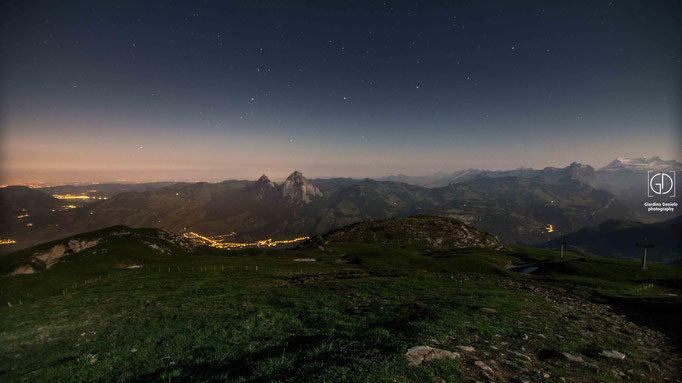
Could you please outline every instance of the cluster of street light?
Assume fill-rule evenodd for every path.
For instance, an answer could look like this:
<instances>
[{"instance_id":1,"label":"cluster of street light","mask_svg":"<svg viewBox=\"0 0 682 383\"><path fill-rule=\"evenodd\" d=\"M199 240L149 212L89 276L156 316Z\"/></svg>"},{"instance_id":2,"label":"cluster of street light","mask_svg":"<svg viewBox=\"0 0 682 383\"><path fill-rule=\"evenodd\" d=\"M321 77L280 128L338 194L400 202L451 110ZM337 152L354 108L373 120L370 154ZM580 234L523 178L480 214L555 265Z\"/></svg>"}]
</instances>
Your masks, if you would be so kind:
<instances>
[{"instance_id":1,"label":"cluster of street light","mask_svg":"<svg viewBox=\"0 0 682 383\"><path fill-rule=\"evenodd\" d=\"M206 244L213 247L224 249L237 249L249 247L273 247L279 245L291 244L303 241L309 239L309 237L300 237L288 240L279 240L267 239L254 242L247 242L243 243L235 242L227 242L216 238L224 237L225 236L209 237L203 236L197 233L191 232L187 232L182 235L186 238Z\"/></svg>"},{"instance_id":2,"label":"cluster of street light","mask_svg":"<svg viewBox=\"0 0 682 383\"><path fill-rule=\"evenodd\" d=\"M98 200L107 199L107 197L98 197L85 195L81 195L65 194L64 195L54 194L53 197L58 199L69 200Z\"/></svg>"}]
</instances>

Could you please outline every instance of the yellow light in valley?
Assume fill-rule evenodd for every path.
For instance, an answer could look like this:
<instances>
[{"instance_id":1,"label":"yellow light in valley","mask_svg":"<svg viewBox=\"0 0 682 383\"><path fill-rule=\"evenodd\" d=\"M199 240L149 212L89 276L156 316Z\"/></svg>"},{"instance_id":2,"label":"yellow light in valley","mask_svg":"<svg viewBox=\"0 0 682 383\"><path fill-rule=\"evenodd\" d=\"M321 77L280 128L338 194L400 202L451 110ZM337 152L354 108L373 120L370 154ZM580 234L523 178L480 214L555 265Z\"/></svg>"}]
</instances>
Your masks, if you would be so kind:
<instances>
[{"instance_id":1,"label":"yellow light in valley","mask_svg":"<svg viewBox=\"0 0 682 383\"><path fill-rule=\"evenodd\" d=\"M546 230L549 233L556 231L555 230L553 226L554 225L548 224Z\"/></svg>"},{"instance_id":2,"label":"yellow light in valley","mask_svg":"<svg viewBox=\"0 0 682 383\"><path fill-rule=\"evenodd\" d=\"M0 245L11 244L17 243L15 242L17 241L10 239L1 239L0 237Z\"/></svg>"},{"instance_id":3,"label":"yellow light in valley","mask_svg":"<svg viewBox=\"0 0 682 383\"><path fill-rule=\"evenodd\" d=\"M86 195L75 195L68 194L64 195L53 195L54 198L61 199L69 200L72 199L77 199L84 200L91 199L95 199L95 197L91 197Z\"/></svg>"},{"instance_id":4,"label":"yellow light in valley","mask_svg":"<svg viewBox=\"0 0 682 383\"><path fill-rule=\"evenodd\" d=\"M214 237L208 237L192 232L183 233L184 238L192 239L203 243L213 247L224 249L230 249L252 247L273 247L279 245L300 242L309 239L309 237L300 237L288 240L277 240L267 239L254 242L241 243L235 242L227 242L214 239L217 238L224 237L225 235ZM234 232L229 235L235 234Z\"/></svg>"}]
</instances>

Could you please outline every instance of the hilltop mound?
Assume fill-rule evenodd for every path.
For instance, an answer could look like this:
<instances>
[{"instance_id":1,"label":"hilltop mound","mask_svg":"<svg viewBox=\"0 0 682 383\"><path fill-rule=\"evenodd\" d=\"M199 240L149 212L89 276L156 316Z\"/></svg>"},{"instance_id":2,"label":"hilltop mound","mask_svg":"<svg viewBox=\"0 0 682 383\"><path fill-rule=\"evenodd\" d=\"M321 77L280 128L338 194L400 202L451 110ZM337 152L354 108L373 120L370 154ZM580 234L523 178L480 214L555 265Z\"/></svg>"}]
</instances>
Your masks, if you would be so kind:
<instances>
[{"instance_id":1,"label":"hilltop mound","mask_svg":"<svg viewBox=\"0 0 682 383\"><path fill-rule=\"evenodd\" d=\"M479 230L454 218L433 216L414 216L405 218L394 218L385 220L360 222L330 232L321 237L324 243L345 242L382 243L404 245L412 244L419 245L424 245L436 248L458 248L475 247L497 249L503 248L503 244L494 236Z\"/></svg>"}]
</instances>

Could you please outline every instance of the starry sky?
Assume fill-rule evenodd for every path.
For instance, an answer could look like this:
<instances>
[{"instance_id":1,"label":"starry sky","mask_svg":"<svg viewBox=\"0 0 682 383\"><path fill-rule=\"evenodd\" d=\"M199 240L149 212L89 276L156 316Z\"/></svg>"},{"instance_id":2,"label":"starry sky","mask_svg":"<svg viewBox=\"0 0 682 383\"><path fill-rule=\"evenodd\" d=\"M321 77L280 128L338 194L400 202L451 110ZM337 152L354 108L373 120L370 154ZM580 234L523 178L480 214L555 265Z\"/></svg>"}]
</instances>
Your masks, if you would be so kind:
<instances>
[{"instance_id":1,"label":"starry sky","mask_svg":"<svg viewBox=\"0 0 682 383\"><path fill-rule=\"evenodd\" d=\"M681 6L677 1L614 1L518 2L327 2L299 1L284 5L274 1L225 2L175 1L4 2L0 54L0 164L2 183L254 179L263 173L280 180L296 168L309 177L377 177L400 173L413 175L470 168L505 169L520 167L565 166L574 161L600 167L617 157L658 156L680 160L682 39Z\"/></svg>"}]
</instances>

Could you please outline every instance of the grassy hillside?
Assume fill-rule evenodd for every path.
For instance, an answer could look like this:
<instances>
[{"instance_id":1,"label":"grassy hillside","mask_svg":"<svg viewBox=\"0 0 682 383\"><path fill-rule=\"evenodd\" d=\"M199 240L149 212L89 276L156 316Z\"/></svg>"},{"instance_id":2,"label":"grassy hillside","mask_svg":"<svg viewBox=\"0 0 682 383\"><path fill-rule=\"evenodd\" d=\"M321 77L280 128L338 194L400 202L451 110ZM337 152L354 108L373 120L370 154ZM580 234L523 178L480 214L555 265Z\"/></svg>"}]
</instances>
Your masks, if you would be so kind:
<instances>
[{"instance_id":1,"label":"grassy hillside","mask_svg":"<svg viewBox=\"0 0 682 383\"><path fill-rule=\"evenodd\" d=\"M660 263L682 264L682 216L670 220L649 224L633 221L609 220L596 227L586 227L576 232L557 238L557 241L561 240L569 244L574 251L597 254L613 258L626 259L639 259L642 250L634 246L636 243L645 240L655 243L655 247L648 249L647 260ZM549 242L545 246L556 246L556 243Z\"/></svg>"},{"instance_id":2,"label":"grassy hillside","mask_svg":"<svg viewBox=\"0 0 682 383\"><path fill-rule=\"evenodd\" d=\"M48 269L31 274L0 277L0 299L11 304L0 308L0 381L102 381L365 382L410 382L509 381L513 378L532 381L647 381L665 381L681 374L677 325L680 319L680 300L682 273L679 268L654 264L647 272L638 269L636 262L585 259L569 253L563 260L554 251L516 246L500 251L485 249L436 250L428 247L382 244L336 243L293 250L257 249L226 252L210 248L185 246L158 230L117 227L85 235L90 239L106 238L93 247L68 255ZM420 366L410 366L404 353L420 344L458 353L456 357L425 362ZM0 268L5 273L58 242L6 256ZM537 265L537 275L524 275L507 270L510 265ZM636 315L642 304L666 312L653 318ZM623 361L599 355L606 349L624 353ZM583 360L573 362L565 353Z\"/></svg>"}]
</instances>

